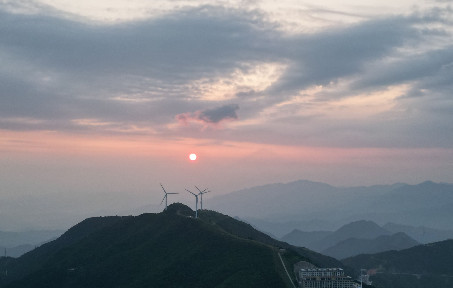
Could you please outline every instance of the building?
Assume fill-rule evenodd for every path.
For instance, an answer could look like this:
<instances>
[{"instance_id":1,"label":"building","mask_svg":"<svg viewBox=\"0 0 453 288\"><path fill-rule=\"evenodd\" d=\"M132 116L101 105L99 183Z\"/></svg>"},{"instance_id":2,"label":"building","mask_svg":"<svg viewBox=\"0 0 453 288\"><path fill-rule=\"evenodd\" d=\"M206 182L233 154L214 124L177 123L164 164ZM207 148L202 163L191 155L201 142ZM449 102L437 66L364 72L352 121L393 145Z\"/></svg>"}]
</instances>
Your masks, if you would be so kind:
<instances>
[{"instance_id":1,"label":"building","mask_svg":"<svg viewBox=\"0 0 453 288\"><path fill-rule=\"evenodd\" d=\"M294 264L293 269L294 274L298 280L299 275L299 271L302 269L313 269L318 267L313 264L305 261L301 261Z\"/></svg>"},{"instance_id":2,"label":"building","mask_svg":"<svg viewBox=\"0 0 453 288\"><path fill-rule=\"evenodd\" d=\"M370 279L370 275L372 275L376 274L376 270L374 269L372 269L368 271L365 269L361 269L361 273L358 279L356 280L367 285L372 285L372 281Z\"/></svg>"},{"instance_id":3,"label":"building","mask_svg":"<svg viewBox=\"0 0 453 288\"><path fill-rule=\"evenodd\" d=\"M298 274L299 287L304 288L350 288L354 287L354 285L351 277L344 275L344 270L340 268L310 268L306 269L299 269Z\"/></svg>"}]
</instances>

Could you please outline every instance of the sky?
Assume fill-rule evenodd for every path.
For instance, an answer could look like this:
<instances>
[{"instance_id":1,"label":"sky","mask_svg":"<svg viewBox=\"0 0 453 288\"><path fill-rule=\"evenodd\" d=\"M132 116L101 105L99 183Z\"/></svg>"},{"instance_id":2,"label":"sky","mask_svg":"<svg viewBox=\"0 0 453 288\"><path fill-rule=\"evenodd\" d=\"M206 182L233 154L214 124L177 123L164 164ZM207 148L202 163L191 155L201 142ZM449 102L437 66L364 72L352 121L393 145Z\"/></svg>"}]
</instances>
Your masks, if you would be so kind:
<instances>
[{"instance_id":1,"label":"sky","mask_svg":"<svg viewBox=\"0 0 453 288\"><path fill-rule=\"evenodd\" d=\"M0 0L0 219L0 229L65 227L83 215L120 212L150 205L158 210L162 195L160 182L171 192L179 192L173 200L190 204L193 199L183 189L209 188L214 195L263 184L307 179L342 186L406 183L415 184L426 180L453 183L453 2L447 0L363 1L351 0L339 1L246 0L242 1L52 0ZM188 159L190 152L198 155L196 162ZM29 218L19 221L18 212Z\"/></svg>"}]
</instances>

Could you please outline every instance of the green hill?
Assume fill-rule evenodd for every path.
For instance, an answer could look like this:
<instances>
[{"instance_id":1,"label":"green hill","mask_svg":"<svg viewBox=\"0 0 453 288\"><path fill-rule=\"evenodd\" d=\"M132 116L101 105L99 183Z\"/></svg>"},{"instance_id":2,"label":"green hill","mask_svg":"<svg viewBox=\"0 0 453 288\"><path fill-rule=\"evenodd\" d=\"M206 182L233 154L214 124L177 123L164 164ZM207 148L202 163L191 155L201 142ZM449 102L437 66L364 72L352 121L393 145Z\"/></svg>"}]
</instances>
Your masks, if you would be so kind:
<instances>
[{"instance_id":1,"label":"green hill","mask_svg":"<svg viewBox=\"0 0 453 288\"><path fill-rule=\"evenodd\" d=\"M343 263L356 269L375 269L377 273L373 278L373 283L376 287L397 288L410 288L433 288L442 287L444 288L453 287L453 239L439 242L417 246L407 249L399 251L390 251L374 254L366 254L344 259Z\"/></svg>"},{"instance_id":2,"label":"green hill","mask_svg":"<svg viewBox=\"0 0 453 288\"><path fill-rule=\"evenodd\" d=\"M213 211L200 211L199 219L193 219L193 210L181 204L172 204L167 211L157 214L143 214L139 216L89 218L74 226L56 240L43 245L19 258L1 258L0 263L0 288L81 287L212 287L292 287L284 272L278 256L280 249L285 248L284 260L289 265L301 260L308 260L320 266L340 265L336 260L305 249L293 247L286 243L277 241L245 224L230 217ZM7 276L2 272L8 270Z\"/></svg>"}]
</instances>

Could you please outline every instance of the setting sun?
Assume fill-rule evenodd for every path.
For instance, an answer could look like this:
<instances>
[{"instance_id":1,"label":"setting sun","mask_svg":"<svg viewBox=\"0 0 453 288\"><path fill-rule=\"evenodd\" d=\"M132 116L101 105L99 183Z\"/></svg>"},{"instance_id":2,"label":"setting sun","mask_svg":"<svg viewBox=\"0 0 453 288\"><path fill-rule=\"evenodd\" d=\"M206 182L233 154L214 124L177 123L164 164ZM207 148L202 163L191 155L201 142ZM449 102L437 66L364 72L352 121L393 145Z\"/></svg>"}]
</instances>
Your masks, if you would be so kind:
<instances>
[{"instance_id":1,"label":"setting sun","mask_svg":"<svg viewBox=\"0 0 453 288\"><path fill-rule=\"evenodd\" d=\"M189 155L189 159L192 161L196 160L197 159L197 155L193 153Z\"/></svg>"}]
</instances>

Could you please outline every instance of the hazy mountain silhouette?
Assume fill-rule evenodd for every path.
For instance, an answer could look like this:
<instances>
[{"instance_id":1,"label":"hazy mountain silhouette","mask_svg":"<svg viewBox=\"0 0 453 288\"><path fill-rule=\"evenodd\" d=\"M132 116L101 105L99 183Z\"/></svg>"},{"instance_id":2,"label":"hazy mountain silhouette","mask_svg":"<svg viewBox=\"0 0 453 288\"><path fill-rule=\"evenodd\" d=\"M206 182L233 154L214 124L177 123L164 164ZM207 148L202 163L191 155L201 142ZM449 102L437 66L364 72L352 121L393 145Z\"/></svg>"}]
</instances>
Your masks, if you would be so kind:
<instances>
[{"instance_id":1,"label":"hazy mountain silhouette","mask_svg":"<svg viewBox=\"0 0 453 288\"><path fill-rule=\"evenodd\" d=\"M390 232L384 229L375 223L371 221L359 220L361 221L355 221L348 224L344 225L335 231L320 231L306 232L295 230L283 237L282 240L294 245L302 246L320 252L326 249L334 246L343 241L351 238L364 239L373 239L379 236L392 234Z\"/></svg>"},{"instance_id":2,"label":"hazy mountain silhouette","mask_svg":"<svg viewBox=\"0 0 453 288\"><path fill-rule=\"evenodd\" d=\"M419 243L402 232L391 235L383 235L373 239L366 239L350 238L340 242L335 245L324 250L320 253L339 259L343 259L361 254L370 254L393 250L403 250L420 244Z\"/></svg>"},{"instance_id":3,"label":"hazy mountain silhouette","mask_svg":"<svg viewBox=\"0 0 453 288\"><path fill-rule=\"evenodd\" d=\"M417 241L424 244L428 243L437 242L449 239L453 239L453 230L445 230L435 229L423 226L413 227L415 226L404 225L393 223L388 223L383 226L383 228L393 233L399 232L403 232L405 233Z\"/></svg>"},{"instance_id":4,"label":"hazy mountain silhouette","mask_svg":"<svg viewBox=\"0 0 453 288\"><path fill-rule=\"evenodd\" d=\"M435 183L429 181L414 185L403 184L381 185L366 187L335 187L327 184L307 181L297 181L284 184L272 184L250 188L219 196L209 199L210 207L227 214L245 219L260 229L281 237L282 232L261 227L259 221L252 221L258 219L284 225L288 222L306 223L313 221L326 224L332 227L339 227L345 223L365 219L380 223L392 222L415 226L422 225L438 229L453 229L453 208L453 184ZM299 225L298 229L306 231L315 230L327 230L323 227L305 229ZM285 234L297 227L292 227Z\"/></svg>"},{"instance_id":5,"label":"hazy mountain silhouette","mask_svg":"<svg viewBox=\"0 0 453 288\"><path fill-rule=\"evenodd\" d=\"M61 235L65 231L53 230L45 230L41 231L28 231L18 232L0 231L0 246L8 248L15 247L22 245L30 245L34 246L39 245L50 240L52 240Z\"/></svg>"},{"instance_id":6,"label":"hazy mountain silhouette","mask_svg":"<svg viewBox=\"0 0 453 288\"><path fill-rule=\"evenodd\" d=\"M372 269L378 273L372 277L373 283L376 287L397 288L435 288L439 287L446 288L453 287L453 240L446 240L444 241L421 245L399 251L390 251L374 254L366 254L344 259L343 263L357 269Z\"/></svg>"},{"instance_id":7,"label":"hazy mountain silhouette","mask_svg":"<svg viewBox=\"0 0 453 288\"><path fill-rule=\"evenodd\" d=\"M277 237L281 238L288 234L294 230L302 231L307 232L328 231L332 231L339 228L342 225L334 224L329 220L325 220L315 219L304 221L305 218L296 218L296 219L283 222L278 222L271 220L262 219L250 217L245 218L239 218L251 224L258 229L276 236Z\"/></svg>"},{"instance_id":8,"label":"hazy mountain silhouette","mask_svg":"<svg viewBox=\"0 0 453 288\"><path fill-rule=\"evenodd\" d=\"M21 245L13 247L1 247L0 245L0 251L2 252L0 255L6 255L7 257L11 257L15 258L19 257L28 252L34 249L37 246L25 244L23 245Z\"/></svg>"},{"instance_id":9,"label":"hazy mountain silhouette","mask_svg":"<svg viewBox=\"0 0 453 288\"><path fill-rule=\"evenodd\" d=\"M0 271L8 270L8 277L0 273L0 287L32 287L36 288L43 287L292 287L285 275L277 254L283 247L286 251L283 256L289 265L302 260L311 262L320 267L343 267L342 263L334 259L303 248L294 247L286 243L276 240L246 224L228 216L212 211L200 211L198 220L191 216L195 213L188 207L181 204L171 204L166 212L155 214L143 214L139 216L89 218L74 226L57 239L41 246L17 259L3 257L0 261Z\"/></svg>"},{"instance_id":10,"label":"hazy mountain silhouette","mask_svg":"<svg viewBox=\"0 0 453 288\"><path fill-rule=\"evenodd\" d=\"M370 221L360 220L345 225L340 228L332 233L321 239L312 243L310 249L317 251L322 251L326 249L335 245L340 242L351 238L368 239L373 239L379 236L391 234L388 231L382 228L374 222Z\"/></svg>"},{"instance_id":11,"label":"hazy mountain silhouette","mask_svg":"<svg viewBox=\"0 0 453 288\"><path fill-rule=\"evenodd\" d=\"M24 254L32 250L36 247L55 239L63 233L63 231L53 230L45 230L41 231L34 231L12 232L0 231L0 255L4 257L5 253L8 257L19 257Z\"/></svg>"}]
</instances>

